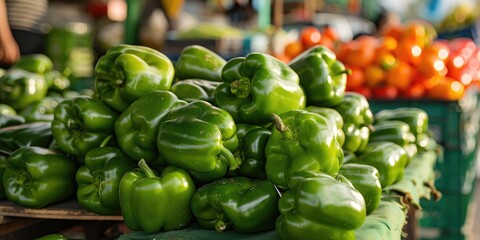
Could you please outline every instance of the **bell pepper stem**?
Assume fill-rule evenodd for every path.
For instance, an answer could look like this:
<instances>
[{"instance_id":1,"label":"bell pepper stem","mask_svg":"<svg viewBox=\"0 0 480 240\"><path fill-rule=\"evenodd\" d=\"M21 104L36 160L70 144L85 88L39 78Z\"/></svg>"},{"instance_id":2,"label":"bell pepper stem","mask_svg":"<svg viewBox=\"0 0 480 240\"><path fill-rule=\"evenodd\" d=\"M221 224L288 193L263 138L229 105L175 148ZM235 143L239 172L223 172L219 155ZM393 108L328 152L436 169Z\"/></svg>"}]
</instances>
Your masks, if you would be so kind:
<instances>
[{"instance_id":1,"label":"bell pepper stem","mask_svg":"<svg viewBox=\"0 0 480 240\"><path fill-rule=\"evenodd\" d=\"M249 96L250 92L250 80L247 78L242 78L232 82L230 86L231 90L231 93L235 95L239 98L246 98Z\"/></svg>"},{"instance_id":2,"label":"bell pepper stem","mask_svg":"<svg viewBox=\"0 0 480 240\"><path fill-rule=\"evenodd\" d=\"M293 133L291 129L286 125L284 124L282 120L277 114L273 113L272 114L272 119L275 127L281 134L282 132L283 137L288 140L293 138Z\"/></svg>"},{"instance_id":3,"label":"bell pepper stem","mask_svg":"<svg viewBox=\"0 0 480 240\"><path fill-rule=\"evenodd\" d=\"M105 139L104 139L100 145L100 147L105 147L108 143L112 137L112 135L107 136Z\"/></svg>"},{"instance_id":4,"label":"bell pepper stem","mask_svg":"<svg viewBox=\"0 0 480 240\"><path fill-rule=\"evenodd\" d=\"M155 172L151 169L143 158L139 161L138 165L142 171L146 174L146 176L151 178L152 177L156 177L156 176Z\"/></svg>"},{"instance_id":5,"label":"bell pepper stem","mask_svg":"<svg viewBox=\"0 0 480 240\"><path fill-rule=\"evenodd\" d=\"M224 232L229 227L230 223L228 221L224 221L226 218L224 213L220 213L222 214L219 214L217 219L215 223L215 230L218 232Z\"/></svg>"},{"instance_id":6,"label":"bell pepper stem","mask_svg":"<svg viewBox=\"0 0 480 240\"><path fill-rule=\"evenodd\" d=\"M350 69L345 69L343 70L338 72L332 73L332 76L336 76L344 74L350 75L352 74L352 70Z\"/></svg>"},{"instance_id":7,"label":"bell pepper stem","mask_svg":"<svg viewBox=\"0 0 480 240\"><path fill-rule=\"evenodd\" d=\"M224 157L227 161L229 165L229 169L232 170L233 170L239 167L239 162L236 157L232 154L230 150L223 146L222 146L219 154Z\"/></svg>"}]
</instances>

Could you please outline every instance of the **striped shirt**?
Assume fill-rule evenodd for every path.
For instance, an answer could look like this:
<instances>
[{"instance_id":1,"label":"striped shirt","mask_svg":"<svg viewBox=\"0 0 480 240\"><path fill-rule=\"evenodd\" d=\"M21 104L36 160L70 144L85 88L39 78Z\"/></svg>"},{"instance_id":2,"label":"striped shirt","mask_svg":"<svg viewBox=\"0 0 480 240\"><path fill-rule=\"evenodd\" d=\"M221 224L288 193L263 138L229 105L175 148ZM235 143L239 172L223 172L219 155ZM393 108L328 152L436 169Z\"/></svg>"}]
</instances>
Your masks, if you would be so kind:
<instances>
[{"instance_id":1,"label":"striped shirt","mask_svg":"<svg viewBox=\"0 0 480 240\"><path fill-rule=\"evenodd\" d=\"M19 30L23 30L35 32L40 33L42 32L43 23L45 22L48 9L48 0L6 0L6 3L8 19L11 29Z\"/></svg>"}]
</instances>

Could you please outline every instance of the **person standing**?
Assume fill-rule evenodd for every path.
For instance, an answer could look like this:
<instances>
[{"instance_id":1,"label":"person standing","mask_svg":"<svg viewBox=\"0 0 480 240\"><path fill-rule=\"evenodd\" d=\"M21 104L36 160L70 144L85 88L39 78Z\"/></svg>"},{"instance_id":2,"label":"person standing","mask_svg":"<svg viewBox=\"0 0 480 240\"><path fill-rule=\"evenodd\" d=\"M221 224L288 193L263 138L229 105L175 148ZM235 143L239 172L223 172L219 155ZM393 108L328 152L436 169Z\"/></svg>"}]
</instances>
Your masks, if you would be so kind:
<instances>
[{"instance_id":1,"label":"person standing","mask_svg":"<svg viewBox=\"0 0 480 240\"><path fill-rule=\"evenodd\" d=\"M23 55L38 53L43 53L45 38L44 30L48 9L48 0L0 0L0 66L7 67L15 63Z\"/></svg>"}]
</instances>

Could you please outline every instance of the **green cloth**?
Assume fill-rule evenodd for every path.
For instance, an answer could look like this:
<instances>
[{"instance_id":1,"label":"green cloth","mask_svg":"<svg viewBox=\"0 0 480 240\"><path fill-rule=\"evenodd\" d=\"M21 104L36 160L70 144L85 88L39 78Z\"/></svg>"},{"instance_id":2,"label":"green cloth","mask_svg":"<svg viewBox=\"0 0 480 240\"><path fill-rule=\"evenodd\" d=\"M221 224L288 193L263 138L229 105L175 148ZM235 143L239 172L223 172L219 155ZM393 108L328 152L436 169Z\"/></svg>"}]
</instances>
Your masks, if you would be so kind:
<instances>
[{"instance_id":1,"label":"green cloth","mask_svg":"<svg viewBox=\"0 0 480 240\"><path fill-rule=\"evenodd\" d=\"M402 236L402 229L406 222L406 208L401 204L395 201L391 200L382 200L378 208L374 211L368 215L364 223L360 228L355 231L356 239L359 240L383 239L396 240L400 240Z\"/></svg>"}]
</instances>

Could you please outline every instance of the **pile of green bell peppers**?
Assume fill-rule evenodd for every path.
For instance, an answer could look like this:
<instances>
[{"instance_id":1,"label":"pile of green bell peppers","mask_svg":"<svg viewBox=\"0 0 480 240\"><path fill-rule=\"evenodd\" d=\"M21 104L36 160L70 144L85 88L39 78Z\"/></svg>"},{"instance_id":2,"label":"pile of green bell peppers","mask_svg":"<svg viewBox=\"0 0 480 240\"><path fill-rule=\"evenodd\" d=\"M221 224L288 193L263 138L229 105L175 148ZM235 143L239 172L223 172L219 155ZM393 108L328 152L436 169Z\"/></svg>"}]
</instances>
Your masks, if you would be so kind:
<instances>
[{"instance_id":1,"label":"pile of green bell peppers","mask_svg":"<svg viewBox=\"0 0 480 240\"><path fill-rule=\"evenodd\" d=\"M62 75L52 69L51 63L42 54L25 58L0 78L0 174L2 181L0 196L26 207L38 208L74 197L84 209L102 215L121 214L129 230L151 233L185 228L195 221L200 227L221 232L231 230L244 233L252 233L275 230L281 239L355 239L354 231L364 223L366 215L379 207L383 188L401 180L405 166L418 149L427 149L428 117L422 110L408 108L381 111L374 117L365 96L345 90L347 70L333 52L322 46L312 47L287 64L267 54L257 52L227 60L209 49L196 45L185 47L175 64L161 52L144 46L120 44L109 49L98 61L95 67L95 89L92 95L74 95L70 97L47 93L49 89L60 91L68 88L68 82L60 83Z\"/></svg>"}]
</instances>

